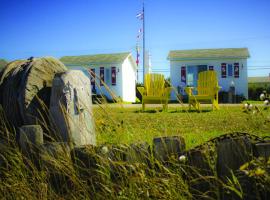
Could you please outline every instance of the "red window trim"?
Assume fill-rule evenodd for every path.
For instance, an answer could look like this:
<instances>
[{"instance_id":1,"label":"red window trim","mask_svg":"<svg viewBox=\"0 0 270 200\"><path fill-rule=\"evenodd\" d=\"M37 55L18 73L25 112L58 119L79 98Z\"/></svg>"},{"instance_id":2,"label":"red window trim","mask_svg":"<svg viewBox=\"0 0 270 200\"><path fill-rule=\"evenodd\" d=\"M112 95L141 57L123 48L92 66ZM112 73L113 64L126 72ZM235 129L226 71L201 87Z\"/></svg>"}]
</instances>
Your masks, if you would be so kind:
<instances>
[{"instance_id":1,"label":"red window trim","mask_svg":"<svg viewBox=\"0 0 270 200\"><path fill-rule=\"evenodd\" d=\"M181 68L181 83L185 83L186 85L186 68L187 67L183 66Z\"/></svg>"},{"instance_id":2,"label":"red window trim","mask_svg":"<svg viewBox=\"0 0 270 200\"><path fill-rule=\"evenodd\" d=\"M100 86L103 86L104 84L104 67L100 67Z\"/></svg>"},{"instance_id":3,"label":"red window trim","mask_svg":"<svg viewBox=\"0 0 270 200\"><path fill-rule=\"evenodd\" d=\"M221 66L221 78L226 78L227 74L227 69L226 68L227 64L226 63L222 63Z\"/></svg>"},{"instance_id":4,"label":"red window trim","mask_svg":"<svg viewBox=\"0 0 270 200\"><path fill-rule=\"evenodd\" d=\"M111 67L111 81L112 85L116 85L116 67Z\"/></svg>"},{"instance_id":5,"label":"red window trim","mask_svg":"<svg viewBox=\"0 0 270 200\"><path fill-rule=\"evenodd\" d=\"M235 78L239 78L240 68L239 67L239 63L234 63L234 76Z\"/></svg>"},{"instance_id":6,"label":"red window trim","mask_svg":"<svg viewBox=\"0 0 270 200\"><path fill-rule=\"evenodd\" d=\"M90 77L91 85L95 85L95 68L92 68L88 71L90 71Z\"/></svg>"}]
</instances>

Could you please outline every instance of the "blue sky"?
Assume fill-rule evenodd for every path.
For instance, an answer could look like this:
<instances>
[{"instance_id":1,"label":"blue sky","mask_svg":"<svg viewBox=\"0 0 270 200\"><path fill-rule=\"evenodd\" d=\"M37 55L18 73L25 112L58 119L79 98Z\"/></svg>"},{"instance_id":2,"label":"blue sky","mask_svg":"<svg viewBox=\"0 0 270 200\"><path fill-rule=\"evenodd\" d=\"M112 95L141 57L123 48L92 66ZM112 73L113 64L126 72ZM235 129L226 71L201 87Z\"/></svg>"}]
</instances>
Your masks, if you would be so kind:
<instances>
[{"instance_id":1,"label":"blue sky","mask_svg":"<svg viewBox=\"0 0 270 200\"><path fill-rule=\"evenodd\" d=\"M143 0L45 0L0 0L0 23L1 27L0 40L0 57L10 60L24 58L32 56L49 56L60 57L66 55L79 55L101 53L108 53L132 51L135 57L136 35L142 23L135 16L141 9ZM264 0L163 0L145 0L146 38L146 48L150 51L152 58L152 65L154 70L169 70L169 63L166 59L169 51L179 49L216 48L248 47L251 55L248 64L250 68L248 76L264 76L270 74L270 0ZM265 67L269 69L258 69Z\"/></svg>"}]
</instances>

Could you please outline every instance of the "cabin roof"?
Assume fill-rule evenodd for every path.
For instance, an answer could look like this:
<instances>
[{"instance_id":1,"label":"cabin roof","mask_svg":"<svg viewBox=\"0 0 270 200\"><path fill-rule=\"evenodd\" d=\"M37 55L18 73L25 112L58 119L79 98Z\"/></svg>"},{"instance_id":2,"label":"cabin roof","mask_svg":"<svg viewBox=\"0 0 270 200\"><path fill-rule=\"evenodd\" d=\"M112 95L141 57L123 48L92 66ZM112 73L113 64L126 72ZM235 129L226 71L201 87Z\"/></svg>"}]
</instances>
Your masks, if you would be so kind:
<instances>
[{"instance_id":1,"label":"cabin roof","mask_svg":"<svg viewBox=\"0 0 270 200\"><path fill-rule=\"evenodd\" d=\"M135 63L130 52L125 52L123 53L102 54L89 55L71 56L65 56L60 58L60 61L67 65L89 65L94 64L92 65L103 64L110 64L123 63L126 58L130 57L133 62Z\"/></svg>"},{"instance_id":2,"label":"cabin roof","mask_svg":"<svg viewBox=\"0 0 270 200\"><path fill-rule=\"evenodd\" d=\"M174 50L169 52L168 59L171 60L181 60L200 59L224 59L245 58L245 59L250 57L250 55L248 49L249 48L221 48L217 49L202 49L182 50Z\"/></svg>"}]
</instances>

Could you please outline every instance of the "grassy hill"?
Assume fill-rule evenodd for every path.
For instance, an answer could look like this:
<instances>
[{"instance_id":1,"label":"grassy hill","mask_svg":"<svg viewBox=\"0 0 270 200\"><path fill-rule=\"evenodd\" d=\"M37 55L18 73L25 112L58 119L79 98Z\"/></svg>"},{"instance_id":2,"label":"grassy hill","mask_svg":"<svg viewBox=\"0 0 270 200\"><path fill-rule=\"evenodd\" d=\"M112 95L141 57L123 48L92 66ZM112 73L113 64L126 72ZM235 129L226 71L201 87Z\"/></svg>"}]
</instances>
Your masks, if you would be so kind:
<instances>
[{"instance_id":1,"label":"grassy hill","mask_svg":"<svg viewBox=\"0 0 270 200\"><path fill-rule=\"evenodd\" d=\"M2 69L8 62L6 60L2 59L0 59L0 69Z\"/></svg>"}]
</instances>

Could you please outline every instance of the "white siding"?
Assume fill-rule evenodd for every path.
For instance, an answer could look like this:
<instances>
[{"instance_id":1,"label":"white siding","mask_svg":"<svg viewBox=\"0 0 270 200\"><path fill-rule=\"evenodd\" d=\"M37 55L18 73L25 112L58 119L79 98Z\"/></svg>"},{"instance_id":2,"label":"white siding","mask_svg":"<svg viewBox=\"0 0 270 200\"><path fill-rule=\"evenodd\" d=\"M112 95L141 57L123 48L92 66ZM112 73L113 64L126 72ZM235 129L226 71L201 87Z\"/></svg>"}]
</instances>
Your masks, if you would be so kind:
<instances>
[{"instance_id":1,"label":"white siding","mask_svg":"<svg viewBox=\"0 0 270 200\"><path fill-rule=\"evenodd\" d=\"M86 70L95 69L96 78L95 79L96 82L95 83L96 93L105 95L107 98L112 100L113 98L111 94L115 95L117 97L123 98L122 85L122 76L121 69L122 65L120 64L106 64L108 65L93 66L89 65L88 67L72 66L72 69L77 69L85 71L85 72L90 79L90 74L86 72L88 71ZM112 85L111 74L111 69L112 67L116 67L116 85ZM100 86L100 79L97 77L100 77L100 67L104 67L104 76L105 74L104 80L105 84L102 86ZM92 84L91 87L92 89ZM105 85L106 83L106 87Z\"/></svg>"},{"instance_id":2,"label":"white siding","mask_svg":"<svg viewBox=\"0 0 270 200\"><path fill-rule=\"evenodd\" d=\"M133 66L129 58L126 58L122 65L122 71L123 83L122 87L123 95L122 100L126 102L135 102L136 98L136 70Z\"/></svg>"},{"instance_id":3,"label":"white siding","mask_svg":"<svg viewBox=\"0 0 270 200\"><path fill-rule=\"evenodd\" d=\"M100 77L100 67L104 67L104 80L105 84L102 86L100 86L100 81L97 77L96 80L96 86L97 94L101 94L105 95L108 99L113 99L112 94L118 97L122 98L122 89L121 84L122 86L122 74L120 73L121 71L121 64L109 64L107 65L102 65L98 67L91 67L91 66L88 68L95 68L95 70L96 76ZM111 69L112 67L116 67L116 85L112 85L111 73Z\"/></svg>"},{"instance_id":4,"label":"white siding","mask_svg":"<svg viewBox=\"0 0 270 200\"><path fill-rule=\"evenodd\" d=\"M248 98L248 91L247 70L247 59L233 59L235 60L229 59L231 60L225 59L221 59L219 60L202 60L180 61L171 61L170 64L170 72L171 82L173 86L177 89L177 87L182 86L181 83L181 67L184 66L192 66L201 65L214 66L214 70L216 71L218 76L219 84L222 88L221 91L228 91L232 81L234 82L236 90L236 94L243 95L247 98ZM221 78L221 63L226 63L227 65L230 64L239 63L239 78L235 78L234 75L232 77L228 77L228 66L227 69L227 74L226 78ZM171 97L174 101L177 98L173 92Z\"/></svg>"}]
</instances>

